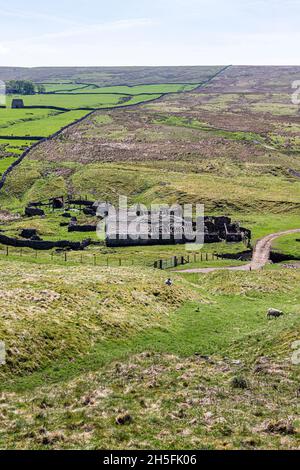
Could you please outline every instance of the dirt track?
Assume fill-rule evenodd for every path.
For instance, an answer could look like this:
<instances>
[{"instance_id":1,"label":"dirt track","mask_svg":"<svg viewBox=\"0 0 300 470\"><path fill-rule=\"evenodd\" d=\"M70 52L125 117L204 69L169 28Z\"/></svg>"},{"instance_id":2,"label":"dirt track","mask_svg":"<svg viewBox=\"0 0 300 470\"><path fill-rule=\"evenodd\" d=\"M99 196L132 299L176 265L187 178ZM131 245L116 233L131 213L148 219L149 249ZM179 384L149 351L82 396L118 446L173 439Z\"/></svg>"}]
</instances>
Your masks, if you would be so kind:
<instances>
[{"instance_id":1,"label":"dirt track","mask_svg":"<svg viewBox=\"0 0 300 470\"><path fill-rule=\"evenodd\" d=\"M206 268L199 268L189 269L177 271L177 272L198 273L205 273L212 272L218 270L243 270L241 271L250 270L256 270L260 269L268 263L269 259L272 242L277 238L281 236L290 234L295 233L300 233L300 229L295 229L271 234L257 241L254 249L252 258L251 262L245 265L233 267Z\"/></svg>"}]
</instances>

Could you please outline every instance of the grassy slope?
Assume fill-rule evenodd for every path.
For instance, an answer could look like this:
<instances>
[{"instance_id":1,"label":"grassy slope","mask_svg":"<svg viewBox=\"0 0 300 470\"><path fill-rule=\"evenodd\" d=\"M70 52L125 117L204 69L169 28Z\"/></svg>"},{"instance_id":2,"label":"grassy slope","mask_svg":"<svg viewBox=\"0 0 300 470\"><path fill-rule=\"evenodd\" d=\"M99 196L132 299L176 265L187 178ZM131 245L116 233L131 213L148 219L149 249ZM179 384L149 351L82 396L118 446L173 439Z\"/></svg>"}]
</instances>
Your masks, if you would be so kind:
<instances>
[{"instance_id":1,"label":"grassy slope","mask_svg":"<svg viewBox=\"0 0 300 470\"><path fill-rule=\"evenodd\" d=\"M251 213L258 211L284 212L288 208L298 210L300 187L300 182L289 179L284 176L267 174L245 175L238 175L233 180L224 175L217 176L207 173L199 174L191 172L182 173L171 170L160 172L145 165L141 165L102 163L75 163L69 164L60 160L56 164L45 161L32 161L28 159L9 177L5 190L8 195L12 193L12 187L16 188L15 195L26 199L29 186L27 181L32 171L36 171L36 178L40 179L42 175L48 173L51 166L58 172L58 168L68 168L66 183L76 193L105 199L109 196L112 201L116 202L120 193L129 196L131 202L156 203L163 200L165 203L200 202L206 203L208 210L222 210L233 212L237 211ZM44 179L50 184L51 174ZM22 187L17 184L22 179ZM40 197L37 192L36 197ZM111 188L115 188L112 192Z\"/></svg>"},{"instance_id":2,"label":"grassy slope","mask_svg":"<svg viewBox=\"0 0 300 470\"><path fill-rule=\"evenodd\" d=\"M291 364L292 342L298 338L300 301L299 280L300 273L295 271L270 271L254 273L215 273L207 276L191 275L177 276L171 290L164 287L162 274L144 270L101 271L91 268L49 268L38 269L11 263L8 277L2 280L1 304L7 312L5 336L10 352L7 373L18 372L17 376L2 384L1 423L0 441L2 448L226 448L296 448L299 436L299 425L296 408L296 392L299 387L298 366ZM269 306L281 308L287 313L283 319L268 321L265 314ZM115 424L115 419L125 413L130 413L133 422L122 427ZM232 383L233 378L246 381L243 389L236 388ZM16 306L12 301L17 294L23 303ZM188 299L178 311L173 308ZM28 372L42 365L33 375ZM110 286L105 283L109 275ZM210 356L209 360L198 355Z\"/></svg>"}]
</instances>

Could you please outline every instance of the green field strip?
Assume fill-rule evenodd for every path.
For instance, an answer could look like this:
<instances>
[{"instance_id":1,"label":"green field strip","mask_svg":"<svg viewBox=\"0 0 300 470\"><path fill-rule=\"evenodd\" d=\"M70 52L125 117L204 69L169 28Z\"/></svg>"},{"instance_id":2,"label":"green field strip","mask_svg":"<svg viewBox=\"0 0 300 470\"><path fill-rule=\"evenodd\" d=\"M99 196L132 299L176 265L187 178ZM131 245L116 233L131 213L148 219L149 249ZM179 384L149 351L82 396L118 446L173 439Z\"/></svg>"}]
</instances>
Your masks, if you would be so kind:
<instances>
[{"instance_id":1,"label":"green field strip","mask_svg":"<svg viewBox=\"0 0 300 470\"><path fill-rule=\"evenodd\" d=\"M40 85L42 85L45 87L45 91L46 93L63 92L73 91L84 89L90 86L91 85L85 84L68 83L62 84L52 84L44 83Z\"/></svg>"},{"instance_id":2,"label":"green field strip","mask_svg":"<svg viewBox=\"0 0 300 470\"><path fill-rule=\"evenodd\" d=\"M1 158L0 161L0 175L4 173L11 165L16 159L17 158L13 156L11 157Z\"/></svg>"},{"instance_id":3,"label":"green field strip","mask_svg":"<svg viewBox=\"0 0 300 470\"><path fill-rule=\"evenodd\" d=\"M58 111L51 110L45 109L18 109L2 108L0 111L0 134L10 134L9 130L13 125L18 124L29 122L37 121L38 120L48 118L46 117L57 115Z\"/></svg>"},{"instance_id":4,"label":"green field strip","mask_svg":"<svg viewBox=\"0 0 300 470\"><path fill-rule=\"evenodd\" d=\"M104 107L113 107L118 105L122 102L122 98L124 99L128 98L124 95L105 94L99 95L91 95L87 94L83 95L65 94L46 94L42 95L35 95L21 96L13 95L8 98L8 106L10 106L12 99L16 98L23 99L24 105L27 106L33 106L56 107L68 109L72 109L87 108L92 109Z\"/></svg>"},{"instance_id":5,"label":"green field strip","mask_svg":"<svg viewBox=\"0 0 300 470\"><path fill-rule=\"evenodd\" d=\"M85 88L79 91L79 93L90 94L108 94L112 93L121 94L133 95L150 94L156 94L175 93L182 92L191 91L199 86L199 84L165 84L159 85L154 84L152 85L122 86L100 87L93 88L91 87ZM76 89L70 93L73 94L77 94ZM59 90L58 94L64 93L62 89L61 93Z\"/></svg>"},{"instance_id":6,"label":"green field strip","mask_svg":"<svg viewBox=\"0 0 300 470\"><path fill-rule=\"evenodd\" d=\"M82 111L74 110L76 111L71 111L59 113L50 116L35 120L31 121L22 122L18 122L14 124L9 127L9 133L13 136L27 136L29 137L34 136L47 137L58 131L62 128L72 123L85 116L87 113L86 111ZM6 129L0 129L0 136L2 132L2 134L7 135Z\"/></svg>"}]
</instances>

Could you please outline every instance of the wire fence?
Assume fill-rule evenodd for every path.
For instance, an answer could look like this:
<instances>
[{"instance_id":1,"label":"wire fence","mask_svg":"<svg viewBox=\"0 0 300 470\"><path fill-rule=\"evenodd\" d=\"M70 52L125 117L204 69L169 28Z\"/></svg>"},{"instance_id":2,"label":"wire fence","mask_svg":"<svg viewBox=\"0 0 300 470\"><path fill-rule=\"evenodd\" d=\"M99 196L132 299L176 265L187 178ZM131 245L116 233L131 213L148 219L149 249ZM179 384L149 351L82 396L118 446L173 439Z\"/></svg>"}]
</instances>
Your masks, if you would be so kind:
<instances>
[{"instance_id":1,"label":"wire fence","mask_svg":"<svg viewBox=\"0 0 300 470\"><path fill-rule=\"evenodd\" d=\"M170 258L166 259L160 259L155 261L153 267L159 269L163 269L161 270L173 268L178 266L188 264L192 262L197 263L205 261L212 261L216 260L220 256L215 253L211 253L205 252L207 253L195 253L191 255L186 255L174 256Z\"/></svg>"},{"instance_id":2,"label":"wire fence","mask_svg":"<svg viewBox=\"0 0 300 470\"><path fill-rule=\"evenodd\" d=\"M21 247L20 248L9 246L0 245L0 259L16 260L47 264L78 265L84 265L104 267L143 266L159 269L167 269L186 264L217 260L221 256L214 253L198 253L178 255L165 259L158 259L154 257L147 257L143 254L140 256L118 256L117 254L107 255L99 253L91 253L80 251L68 251L62 250L42 251Z\"/></svg>"}]
</instances>

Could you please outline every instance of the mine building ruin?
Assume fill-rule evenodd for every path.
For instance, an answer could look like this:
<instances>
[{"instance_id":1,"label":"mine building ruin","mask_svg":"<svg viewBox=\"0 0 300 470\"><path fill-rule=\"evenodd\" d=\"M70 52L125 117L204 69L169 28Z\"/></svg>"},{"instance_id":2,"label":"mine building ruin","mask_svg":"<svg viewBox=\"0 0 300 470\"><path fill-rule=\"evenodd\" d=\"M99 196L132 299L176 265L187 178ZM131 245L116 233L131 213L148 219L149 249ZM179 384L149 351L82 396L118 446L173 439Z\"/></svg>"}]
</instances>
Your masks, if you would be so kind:
<instances>
[{"instance_id":1,"label":"mine building ruin","mask_svg":"<svg viewBox=\"0 0 300 470\"><path fill-rule=\"evenodd\" d=\"M192 218L182 217L168 210L162 209L156 211L151 211L129 210L128 212L118 211L111 217L110 214L105 220L105 237L107 246L113 247L132 246L174 244L194 243L199 237L197 236L202 234L204 243L217 243L222 241L231 242L239 242L243 241L248 244L251 239L251 231L240 226L238 222L231 222L231 218L223 216L206 216L202 225L195 222Z\"/></svg>"}]
</instances>

